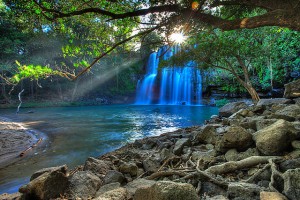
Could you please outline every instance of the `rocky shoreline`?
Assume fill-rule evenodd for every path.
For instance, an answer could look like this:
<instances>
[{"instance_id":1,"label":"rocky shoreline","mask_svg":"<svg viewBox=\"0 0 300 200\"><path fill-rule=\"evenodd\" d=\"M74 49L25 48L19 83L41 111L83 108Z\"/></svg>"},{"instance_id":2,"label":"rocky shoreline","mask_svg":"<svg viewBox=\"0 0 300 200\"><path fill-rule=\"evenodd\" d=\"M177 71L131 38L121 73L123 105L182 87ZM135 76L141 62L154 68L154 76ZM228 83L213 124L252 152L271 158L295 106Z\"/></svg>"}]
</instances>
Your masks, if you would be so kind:
<instances>
[{"instance_id":1,"label":"rocky shoreline","mask_svg":"<svg viewBox=\"0 0 300 200\"><path fill-rule=\"evenodd\" d=\"M267 200L286 199L299 200L300 198L300 99L282 99L263 99L255 105L248 105L243 102L230 103L220 109L220 116L212 116L204 126L187 128L153 137L138 140L119 149L97 158L88 158L84 166L79 166L75 169L69 170L64 166L43 169L33 174L30 183L21 187L18 193L10 195L2 194L0 199L72 199L127 200L131 199L138 200L164 200L168 199L185 200L203 199L212 200L232 199L237 200L258 199Z\"/></svg>"}]
</instances>

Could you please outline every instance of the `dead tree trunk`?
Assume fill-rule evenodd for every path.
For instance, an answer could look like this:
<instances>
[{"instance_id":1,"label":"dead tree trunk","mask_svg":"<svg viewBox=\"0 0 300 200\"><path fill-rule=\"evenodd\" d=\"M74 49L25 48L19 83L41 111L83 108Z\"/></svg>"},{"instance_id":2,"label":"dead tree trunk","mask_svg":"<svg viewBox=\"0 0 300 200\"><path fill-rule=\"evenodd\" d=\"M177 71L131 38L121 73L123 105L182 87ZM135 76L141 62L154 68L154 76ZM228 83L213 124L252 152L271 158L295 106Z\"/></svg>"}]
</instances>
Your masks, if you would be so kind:
<instances>
[{"instance_id":1,"label":"dead tree trunk","mask_svg":"<svg viewBox=\"0 0 300 200\"><path fill-rule=\"evenodd\" d=\"M19 110L22 104L21 95L24 91L24 90L23 88L21 92L19 92L18 97L20 102L17 108L16 114L20 113L19 112Z\"/></svg>"}]
</instances>

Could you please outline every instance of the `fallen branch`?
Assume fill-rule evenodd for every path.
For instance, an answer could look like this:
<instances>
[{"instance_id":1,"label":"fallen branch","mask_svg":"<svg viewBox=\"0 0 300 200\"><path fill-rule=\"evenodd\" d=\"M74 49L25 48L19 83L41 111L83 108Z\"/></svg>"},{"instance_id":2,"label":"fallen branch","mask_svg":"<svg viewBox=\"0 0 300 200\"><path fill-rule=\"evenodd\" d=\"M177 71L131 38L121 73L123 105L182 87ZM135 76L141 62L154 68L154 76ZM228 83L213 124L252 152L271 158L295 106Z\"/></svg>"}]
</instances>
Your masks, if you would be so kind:
<instances>
[{"instance_id":1,"label":"fallen branch","mask_svg":"<svg viewBox=\"0 0 300 200\"><path fill-rule=\"evenodd\" d=\"M278 156L252 156L245 159L238 161L231 161L218 165L212 166L205 170L205 172L210 173L215 175L229 173L229 172L233 172L237 170L243 169L255 166L259 164L264 164L269 162L269 159L273 159L282 158Z\"/></svg>"},{"instance_id":2,"label":"fallen branch","mask_svg":"<svg viewBox=\"0 0 300 200\"><path fill-rule=\"evenodd\" d=\"M21 152L19 156L22 157L30 150L37 146L38 144L42 142L42 138L40 138L36 143L29 147L25 150Z\"/></svg>"}]
</instances>

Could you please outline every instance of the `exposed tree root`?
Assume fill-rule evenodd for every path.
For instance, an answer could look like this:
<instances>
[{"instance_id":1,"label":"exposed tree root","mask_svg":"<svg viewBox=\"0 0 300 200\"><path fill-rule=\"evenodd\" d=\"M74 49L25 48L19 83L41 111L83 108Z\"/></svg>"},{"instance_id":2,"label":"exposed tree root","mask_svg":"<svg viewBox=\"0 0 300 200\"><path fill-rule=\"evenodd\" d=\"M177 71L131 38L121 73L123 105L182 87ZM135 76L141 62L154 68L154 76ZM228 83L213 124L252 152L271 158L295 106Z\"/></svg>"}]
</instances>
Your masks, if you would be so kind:
<instances>
[{"instance_id":1,"label":"exposed tree root","mask_svg":"<svg viewBox=\"0 0 300 200\"><path fill-rule=\"evenodd\" d=\"M186 172L178 171L162 171L154 173L147 177L145 178L149 180L154 180L154 179L167 176L178 175L182 177L186 176L187 174Z\"/></svg>"},{"instance_id":2,"label":"exposed tree root","mask_svg":"<svg viewBox=\"0 0 300 200\"><path fill-rule=\"evenodd\" d=\"M282 173L278 171L276 165L274 161L276 159L269 159L268 161L271 168L271 180L269 184L269 186L270 190L274 192L278 192L281 193L281 191L279 191L275 188L274 184L278 181L278 177L279 178L283 180L284 180Z\"/></svg>"},{"instance_id":3,"label":"exposed tree root","mask_svg":"<svg viewBox=\"0 0 300 200\"><path fill-rule=\"evenodd\" d=\"M282 157L274 156L252 156L245 159L238 161L231 161L218 165L212 166L205 170L205 172L217 175L219 174L223 174L246 168L247 168L258 165L259 164L264 164L270 162L267 160L272 159L280 158Z\"/></svg>"},{"instance_id":4,"label":"exposed tree root","mask_svg":"<svg viewBox=\"0 0 300 200\"><path fill-rule=\"evenodd\" d=\"M263 168L259 170L249 178L246 180L244 180L244 182L249 183L253 183L258 176L270 167L270 164L266 164Z\"/></svg>"}]
</instances>

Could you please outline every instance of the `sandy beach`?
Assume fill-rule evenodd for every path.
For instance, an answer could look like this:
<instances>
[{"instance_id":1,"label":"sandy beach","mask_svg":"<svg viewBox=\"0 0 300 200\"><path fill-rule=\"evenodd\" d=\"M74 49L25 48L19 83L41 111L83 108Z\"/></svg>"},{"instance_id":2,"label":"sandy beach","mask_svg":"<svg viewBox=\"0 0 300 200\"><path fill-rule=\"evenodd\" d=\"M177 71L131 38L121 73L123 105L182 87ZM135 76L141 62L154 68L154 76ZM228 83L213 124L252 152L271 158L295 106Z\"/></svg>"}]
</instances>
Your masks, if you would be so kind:
<instances>
[{"instance_id":1,"label":"sandy beach","mask_svg":"<svg viewBox=\"0 0 300 200\"><path fill-rule=\"evenodd\" d=\"M20 159L20 153L36 143L38 141L38 137L34 134L34 132L30 130L25 127L20 123L13 122L10 120L6 118L2 117L0 117L0 167L3 167L8 165Z\"/></svg>"}]
</instances>

